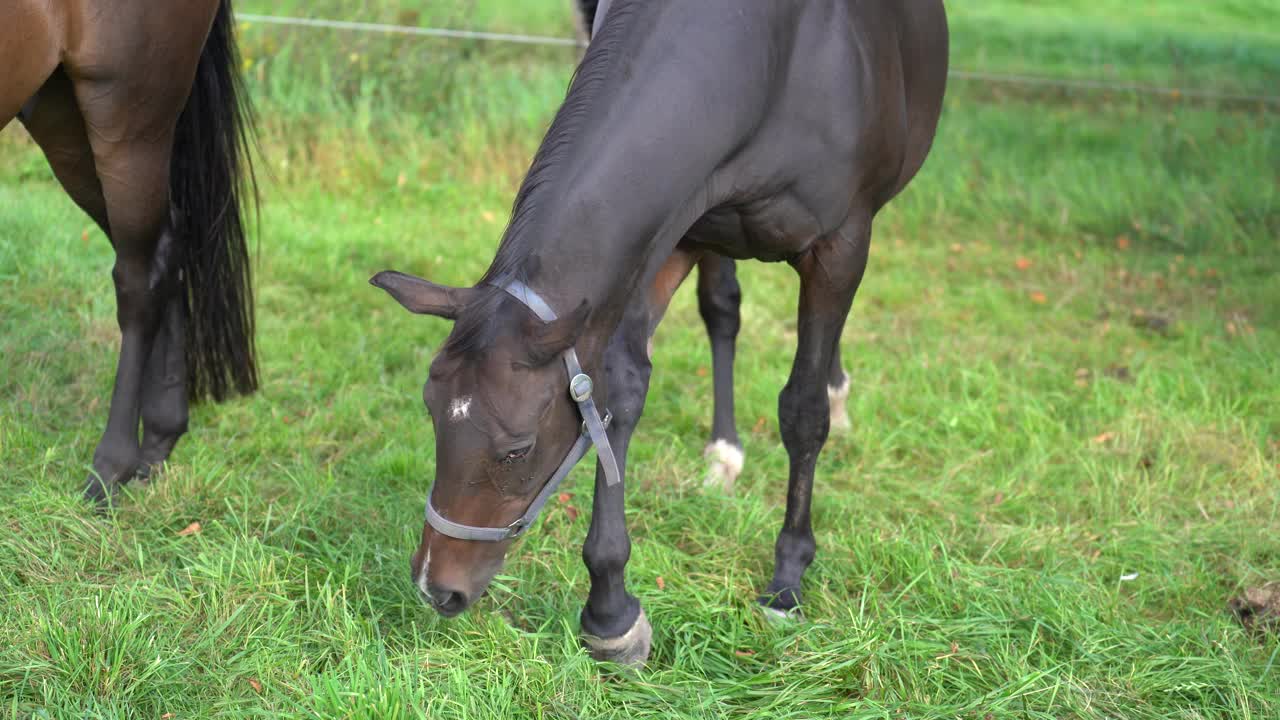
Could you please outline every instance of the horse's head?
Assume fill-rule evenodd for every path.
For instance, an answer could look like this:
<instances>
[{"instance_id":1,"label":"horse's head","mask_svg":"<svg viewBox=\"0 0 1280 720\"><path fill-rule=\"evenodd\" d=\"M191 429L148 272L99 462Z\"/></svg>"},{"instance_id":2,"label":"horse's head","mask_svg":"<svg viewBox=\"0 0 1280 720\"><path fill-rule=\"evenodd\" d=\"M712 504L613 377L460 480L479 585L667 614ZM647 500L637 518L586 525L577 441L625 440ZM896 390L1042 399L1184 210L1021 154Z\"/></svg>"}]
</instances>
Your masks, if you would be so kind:
<instances>
[{"instance_id":1,"label":"horse's head","mask_svg":"<svg viewBox=\"0 0 1280 720\"><path fill-rule=\"evenodd\" d=\"M563 353L573 346L590 313L586 301L563 317L548 322L497 287L449 288L396 272L382 272L370 280L412 312L456 320L451 335L431 363L423 397L435 429L436 467L420 544L412 559L411 574L425 601L447 618L460 613L482 594L501 567L512 538L532 520L526 513L572 452L586 447L579 439L583 420L569 395Z\"/></svg>"}]
</instances>

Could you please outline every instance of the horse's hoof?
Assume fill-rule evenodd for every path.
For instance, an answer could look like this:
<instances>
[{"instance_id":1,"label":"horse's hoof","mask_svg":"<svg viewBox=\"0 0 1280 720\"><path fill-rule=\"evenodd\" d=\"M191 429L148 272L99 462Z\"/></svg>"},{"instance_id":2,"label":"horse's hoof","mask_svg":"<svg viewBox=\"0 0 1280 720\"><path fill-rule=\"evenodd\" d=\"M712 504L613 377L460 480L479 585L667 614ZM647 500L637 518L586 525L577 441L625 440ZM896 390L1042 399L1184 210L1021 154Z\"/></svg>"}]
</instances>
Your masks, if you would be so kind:
<instances>
[{"instance_id":1,"label":"horse's hoof","mask_svg":"<svg viewBox=\"0 0 1280 720\"><path fill-rule=\"evenodd\" d=\"M765 618L773 622L793 622L803 620L799 590L784 588L777 592L767 592L758 597L757 602L765 614Z\"/></svg>"},{"instance_id":2,"label":"horse's hoof","mask_svg":"<svg viewBox=\"0 0 1280 720\"><path fill-rule=\"evenodd\" d=\"M155 481L157 481L164 468L164 460L149 461L144 459L139 465L130 483L139 487L148 487Z\"/></svg>"},{"instance_id":3,"label":"horse's hoof","mask_svg":"<svg viewBox=\"0 0 1280 720\"><path fill-rule=\"evenodd\" d=\"M850 393L850 381L847 376L840 386L828 386L829 411L830 415L830 430L843 432L851 429L851 422L847 410L847 400Z\"/></svg>"},{"instance_id":4,"label":"horse's hoof","mask_svg":"<svg viewBox=\"0 0 1280 720\"><path fill-rule=\"evenodd\" d=\"M115 484L105 482L95 474L91 474L86 481L83 493L85 500L100 509L105 507L113 497L117 488Z\"/></svg>"},{"instance_id":5,"label":"horse's hoof","mask_svg":"<svg viewBox=\"0 0 1280 720\"><path fill-rule=\"evenodd\" d=\"M704 484L709 487L719 487L727 490L732 488L744 465L744 454L742 449L723 439L718 439L707 445L704 451L704 457L708 459L708 473Z\"/></svg>"},{"instance_id":6,"label":"horse's hoof","mask_svg":"<svg viewBox=\"0 0 1280 720\"><path fill-rule=\"evenodd\" d=\"M758 605L768 623L775 625L788 625L802 622L804 618L798 607L787 610L779 609L766 604L762 600Z\"/></svg>"},{"instance_id":7,"label":"horse's hoof","mask_svg":"<svg viewBox=\"0 0 1280 720\"><path fill-rule=\"evenodd\" d=\"M633 625L625 634L615 638L600 638L583 633L582 640L593 659L603 662L612 662L631 667L642 667L650 653L652 637L652 629L642 609Z\"/></svg>"}]
</instances>

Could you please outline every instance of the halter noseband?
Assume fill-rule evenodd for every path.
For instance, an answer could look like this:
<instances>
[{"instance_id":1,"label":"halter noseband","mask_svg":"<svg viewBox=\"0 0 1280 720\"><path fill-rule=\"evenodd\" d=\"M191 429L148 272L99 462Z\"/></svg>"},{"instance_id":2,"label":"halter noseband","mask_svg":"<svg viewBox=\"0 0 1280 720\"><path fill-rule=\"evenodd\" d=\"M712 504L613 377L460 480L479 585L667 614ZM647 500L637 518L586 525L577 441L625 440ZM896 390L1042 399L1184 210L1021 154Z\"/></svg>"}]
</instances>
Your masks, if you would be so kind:
<instances>
[{"instance_id":1,"label":"halter noseband","mask_svg":"<svg viewBox=\"0 0 1280 720\"><path fill-rule=\"evenodd\" d=\"M438 533L457 539L490 542L499 542L517 537L530 527L552 495L578 462L583 458L592 444L596 445L598 458L604 471L607 485L613 486L621 481L617 462L605 430L612 416L607 411L602 419L592 398L593 381L582 369L574 348L570 347L562 355L569 379L568 390L583 419L579 436L553 475L521 516L505 527L483 527L460 524L444 518L434 507L431 500L434 484L428 494L425 509L426 522ZM513 278L505 278L494 284L528 307L543 323L557 320L557 315L541 297L525 284Z\"/></svg>"}]
</instances>

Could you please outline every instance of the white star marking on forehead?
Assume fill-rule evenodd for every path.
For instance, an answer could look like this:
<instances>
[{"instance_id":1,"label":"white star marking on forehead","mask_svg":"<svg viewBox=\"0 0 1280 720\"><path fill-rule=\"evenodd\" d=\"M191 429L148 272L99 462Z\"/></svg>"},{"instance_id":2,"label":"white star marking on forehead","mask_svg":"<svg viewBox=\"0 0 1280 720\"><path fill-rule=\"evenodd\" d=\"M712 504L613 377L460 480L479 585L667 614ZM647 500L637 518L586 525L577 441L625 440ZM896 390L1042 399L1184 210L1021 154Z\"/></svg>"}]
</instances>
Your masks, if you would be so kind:
<instances>
[{"instance_id":1,"label":"white star marking on forehead","mask_svg":"<svg viewBox=\"0 0 1280 720\"><path fill-rule=\"evenodd\" d=\"M455 398L451 401L449 411L450 420L455 422L465 419L469 417L469 412L472 402L472 395Z\"/></svg>"}]
</instances>

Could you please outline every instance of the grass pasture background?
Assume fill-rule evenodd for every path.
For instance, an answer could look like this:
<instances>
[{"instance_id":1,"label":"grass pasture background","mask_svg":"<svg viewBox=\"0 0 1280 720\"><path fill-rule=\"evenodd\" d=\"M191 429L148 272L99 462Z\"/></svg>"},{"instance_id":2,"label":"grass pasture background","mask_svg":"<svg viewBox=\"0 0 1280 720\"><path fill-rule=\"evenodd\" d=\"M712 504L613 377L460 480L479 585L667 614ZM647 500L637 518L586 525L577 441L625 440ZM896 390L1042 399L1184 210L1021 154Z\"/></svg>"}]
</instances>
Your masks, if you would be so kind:
<instances>
[{"instance_id":1,"label":"grass pasture background","mask_svg":"<svg viewBox=\"0 0 1280 720\"><path fill-rule=\"evenodd\" d=\"M651 396L628 464L633 555L628 578L656 629L651 662L634 676L595 665L577 646L577 616L589 582L578 553L589 519L589 470L579 469L537 529L518 545L488 597L460 619L442 622L421 605L407 578L434 456L419 387L447 324L406 314L365 281L391 267L458 284L476 279L492 256L518 182L563 92L576 55L568 50L242 26L246 70L261 116L263 193L257 277L264 390L253 398L198 410L162 481L127 494L111 518L96 517L77 496L104 418L117 347L108 244L64 195L20 127L0 135L0 710L13 717L693 718L1280 718L1280 638L1246 633L1225 608L1229 599L1280 576L1280 132L1276 112L1111 94L1040 92L953 81L935 150L916 182L879 217L868 274L843 336L853 431L832 435L819 466L813 516L820 554L806 577L807 623L767 625L751 602L768 580L785 491L786 462L773 412L792 357L796 281L786 265L741 264L744 296L737 393L748 466L732 494L701 489L702 450L710 420L709 353L690 287L681 290L658 336ZM954 67L1112 80L1271 95L1280 77L1280 4L1272 0L1176 2L966 0L951 7ZM571 33L566 1L371 2L238 0L239 10L553 34Z\"/></svg>"}]
</instances>

